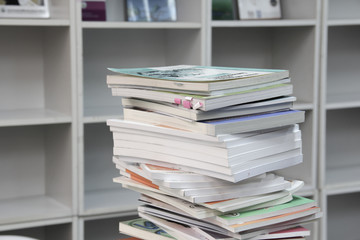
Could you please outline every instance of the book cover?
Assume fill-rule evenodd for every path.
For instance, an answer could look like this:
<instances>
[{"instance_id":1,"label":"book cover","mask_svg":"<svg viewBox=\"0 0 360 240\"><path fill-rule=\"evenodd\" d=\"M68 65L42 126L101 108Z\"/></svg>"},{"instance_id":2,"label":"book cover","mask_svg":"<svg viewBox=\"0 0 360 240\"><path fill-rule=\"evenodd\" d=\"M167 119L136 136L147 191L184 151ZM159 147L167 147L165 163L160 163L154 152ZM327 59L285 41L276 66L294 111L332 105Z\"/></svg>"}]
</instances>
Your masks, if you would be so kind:
<instances>
[{"instance_id":1,"label":"book cover","mask_svg":"<svg viewBox=\"0 0 360 240\"><path fill-rule=\"evenodd\" d=\"M237 12L236 1L234 0L212 0L212 19L215 20L236 20L237 18Z\"/></svg>"},{"instance_id":2,"label":"book cover","mask_svg":"<svg viewBox=\"0 0 360 240\"><path fill-rule=\"evenodd\" d=\"M276 73L283 73L288 78L288 70L272 69L239 68L208 66L182 65L177 65L175 66L154 67L150 68L131 68L127 69L111 68L107 68L111 71L118 73L140 77L168 80L176 81L191 82L206 82L221 81L250 78L256 76L267 75L276 75Z\"/></svg>"},{"instance_id":3,"label":"book cover","mask_svg":"<svg viewBox=\"0 0 360 240\"><path fill-rule=\"evenodd\" d=\"M246 211L246 209L238 212L234 212L227 214L218 216L217 219L223 223L230 225L231 224L246 222L246 221L253 220L276 215L280 215L280 213L284 213L283 209L284 210L290 211L295 211L296 207L303 206L301 207L306 208L313 207L315 204L314 200L294 195L292 200L290 202L278 205L271 207L253 210Z\"/></svg>"},{"instance_id":4,"label":"book cover","mask_svg":"<svg viewBox=\"0 0 360 240\"><path fill-rule=\"evenodd\" d=\"M155 239L165 239L163 240L170 239L174 239L173 237L153 223L147 220L140 218L136 219L120 222L119 227L120 232L122 232L129 235L142 238L145 236Z\"/></svg>"},{"instance_id":5,"label":"book cover","mask_svg":"<svg viewBox=\"0 0 360 240\"><path fill-rule=\"evenodd\" d=\"M49 18L50 16L49 4L48 0L3 0L1 1L0 2L0 18Z\"/></svg>"},{"instance_id":6,"label":"book cover","mask_svg":"<svg viewBox=\"0 0 360 240\"><path fill-rule=\"evenodd\" d=\"M106 21L106 1L104 0L82 0L82 20L85 21Z\"/></svg>"}]
</instances>

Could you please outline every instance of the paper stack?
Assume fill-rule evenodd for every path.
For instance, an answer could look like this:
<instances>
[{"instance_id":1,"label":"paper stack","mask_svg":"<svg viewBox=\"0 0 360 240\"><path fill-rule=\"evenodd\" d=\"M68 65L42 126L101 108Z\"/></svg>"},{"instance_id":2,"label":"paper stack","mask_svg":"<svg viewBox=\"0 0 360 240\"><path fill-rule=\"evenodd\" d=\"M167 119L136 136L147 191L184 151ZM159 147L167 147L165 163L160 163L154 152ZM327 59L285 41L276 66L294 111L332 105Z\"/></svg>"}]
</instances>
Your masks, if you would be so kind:
<instances>
[{"instance_id":1,"label":"paper stack","mask_svg":"<svg viewBox=\"0 0 360 240\"><path fill-rule=\"evenodd\" d=\"M107 82L114 96L123 96L124 119L109 119L107 122L113 134L114 144L114 154L113 161L122 176L113 179L124 187L142 193L140 200L144 205L138 208L140 219L133 220L138 224L120 223L120 231L133 236L145 239L154 239L154 233L141 231L139 221L158 228L160 232L167 231L165 238L172 237L178 239L281 239L289 237L303 238L310 233L297 225L318 219L322 213L313 200L294 195L303 185L302 181L286 179L272 172L302 163L301 132L297 123L304 121L304 112L291 109L295 98L291 97L292 89L288 71L282 70L207 67L182 65L178 66L138 69L110 69L118 74L108 76Z\"/></svg>"}]
</instances>

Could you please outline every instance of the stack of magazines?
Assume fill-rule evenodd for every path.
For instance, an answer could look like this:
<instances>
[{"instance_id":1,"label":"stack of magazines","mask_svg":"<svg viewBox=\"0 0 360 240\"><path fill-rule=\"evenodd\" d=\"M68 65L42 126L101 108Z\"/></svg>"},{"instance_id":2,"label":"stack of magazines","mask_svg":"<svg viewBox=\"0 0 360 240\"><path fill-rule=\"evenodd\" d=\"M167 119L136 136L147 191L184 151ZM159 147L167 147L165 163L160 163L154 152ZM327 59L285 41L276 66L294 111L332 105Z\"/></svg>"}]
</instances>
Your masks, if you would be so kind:
<instances>
[{"instance_id":1,"label":"stack of magazines","mask_svg":"<svg viewBox=\"0 0 360 240\"><path fill-rule=\"evenodd\" d=\"M121 96L124 113L124 119L109 119L107 123L113 135L114 145L114 155L113 160L121 175L113 180L124 187L141 193L140 203L144 204L138 207L139 219L120 223L120 231L129 235L145 239L277 239L292 238L301 239L310 234L309 230L302 228L300 224L309 223L320 217L321 213L314 200L301 197L294 194L304 185L302 181L284 177L272 172L302 163L301 134L298 124L304 121L304 112L291 109L296 97L291 96L292 90L288 70L230 68L180 65L153 68L109 69L115 73L107 77L107 82L114 96Z\"/></svg>"}]
</instances>

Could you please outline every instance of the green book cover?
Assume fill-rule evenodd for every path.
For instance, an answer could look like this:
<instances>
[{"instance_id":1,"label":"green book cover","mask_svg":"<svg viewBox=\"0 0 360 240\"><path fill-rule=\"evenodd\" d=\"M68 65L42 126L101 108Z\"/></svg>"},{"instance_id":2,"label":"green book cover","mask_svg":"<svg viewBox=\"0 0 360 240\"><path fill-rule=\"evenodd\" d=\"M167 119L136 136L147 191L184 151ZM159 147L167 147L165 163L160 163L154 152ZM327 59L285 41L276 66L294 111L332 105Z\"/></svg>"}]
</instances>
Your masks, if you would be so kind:
<instances>
[{"instance_id":1,"label":"green book cover","mask_svg":"<svg viewBox=\"0 0 360 240\"><path fill-rule=\"evenodd\" d=\"M225 220L240 220L243 218L252 216L256 216L265 214L278 211L285 209L294 207L314 202L314 200L298 196L293 196L293 200L287 203L278 205L272 207L255 210L237 212L233 212L228 214L217 216Z\"/></svg>"},{"instance_id":2,"label":"green book cover","mask_svg":"<svg viewBox=\"0 0 360 240\"><path fill-rule=\"evenodd\" d=\"M163 236L174 239L173 237L153 223L147 220L140 218L131 220L127 221L124 221L120 223L125 224L134 228L136 228L145 231L151 232L151 233Z\"/></svg>"},{"instance_id":3,"label":"green book cover","mask_svg":"<svg viewBox=\"0 0 360 240\"><path fill-rule=\"evenodd\" d=\"M212 19L215 20L235 20L236 18L236 2L235 4L234 0L212 0Z\"/></svg>"}]
</instances>

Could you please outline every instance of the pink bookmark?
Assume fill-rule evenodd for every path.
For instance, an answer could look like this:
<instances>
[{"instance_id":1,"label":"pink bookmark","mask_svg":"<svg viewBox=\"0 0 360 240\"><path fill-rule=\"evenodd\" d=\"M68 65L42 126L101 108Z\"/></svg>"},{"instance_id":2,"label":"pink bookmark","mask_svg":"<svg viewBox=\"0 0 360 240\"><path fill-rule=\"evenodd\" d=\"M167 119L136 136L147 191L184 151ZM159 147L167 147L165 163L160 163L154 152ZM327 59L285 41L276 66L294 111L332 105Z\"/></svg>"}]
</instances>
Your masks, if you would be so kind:
<instances>
[{"instance_id":1,"label":"pink bookmark","mask_svg":"<svg viewBox=\"0 0 360 240\"><path fill-rule=\"evenodd\" d=\"M177 98L174 99L175 104L176 104L180 105L181 103L181 99Z\"/></svg>"}]
</instances>

